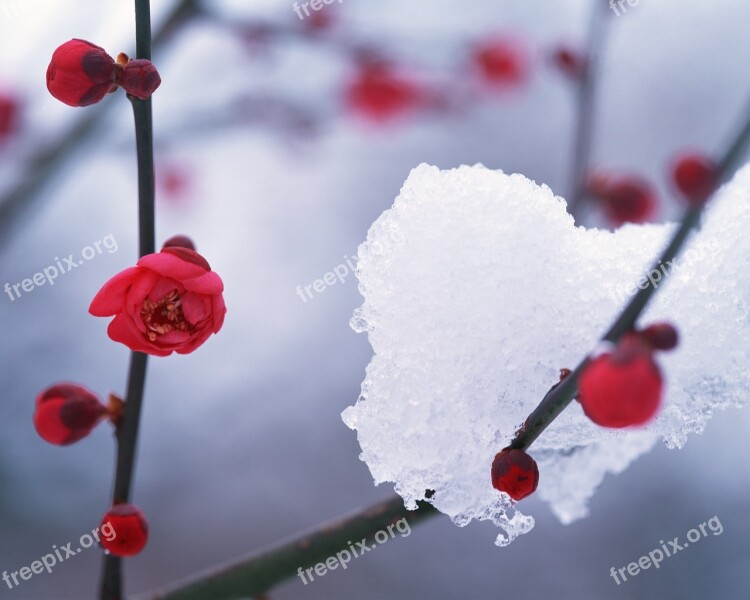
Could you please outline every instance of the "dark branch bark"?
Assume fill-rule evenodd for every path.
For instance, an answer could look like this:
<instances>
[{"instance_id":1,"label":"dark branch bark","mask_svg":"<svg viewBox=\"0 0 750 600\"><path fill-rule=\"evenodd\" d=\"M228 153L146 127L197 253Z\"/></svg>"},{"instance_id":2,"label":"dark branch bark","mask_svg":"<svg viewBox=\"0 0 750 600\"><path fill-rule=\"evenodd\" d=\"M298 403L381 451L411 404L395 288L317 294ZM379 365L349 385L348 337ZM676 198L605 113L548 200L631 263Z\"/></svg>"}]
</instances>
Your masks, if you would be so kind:
<instances>
[{"instance_id":1,"label":"dark branch bark","mask_svg":"<svg viewBox=\"0 0 750 600\"><path fill-rule=\"evenodd\" d=\"M126 400L123 419L117 430L117 460L112 505L130 502L136 455L137 441L146 376L148 355L134 351L131 356ZM152 101L129 97L133 108L136 136L139 202L139 255L143 256L155 252L155 184L153 142ZM137 58L150 59L152 47L150 10L150 0L135 0L136 20L136 38ZM122 600L122 560L110 554L105 556L100 596L101 600Z\"/></svg>"},{"instance_id":2,"label":"dark branch bark","mask_svg":"<svg viewBox=\"0 0 750 600\"><path fill-rule=\"evenodd\" d=\"M390 499L367 508L353 515L344 517L324 525L309 533L217 569L154 595L153 599L172 600L216 600L257 596L269 590L277 584L318 563L322 563L353 545L357 549L357 542L367 538L367 545L372 547L374 534L405 518L411 526L439 513L431 504L420 502L417 511L406 510L402 499L397 495Z\"/></svg>"}]
</instances>

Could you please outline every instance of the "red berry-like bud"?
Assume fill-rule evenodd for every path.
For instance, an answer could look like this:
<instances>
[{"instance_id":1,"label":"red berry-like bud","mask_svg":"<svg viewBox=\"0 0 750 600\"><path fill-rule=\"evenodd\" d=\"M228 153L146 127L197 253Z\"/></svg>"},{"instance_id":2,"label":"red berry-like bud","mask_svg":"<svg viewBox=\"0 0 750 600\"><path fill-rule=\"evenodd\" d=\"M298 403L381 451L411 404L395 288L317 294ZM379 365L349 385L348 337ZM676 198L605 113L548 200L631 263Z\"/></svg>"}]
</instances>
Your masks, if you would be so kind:
<instances>
[{"instance_id":1,"label":"red berry-like bud","mask_svg":"<svg viewBox=\"0 0 750 600\"><path fill-rule=\"evenodd\" d=\"M657 323L649 326L639 334L650 347L656 350L668 351L677 347L679 341L679 337L677 329L669 323Z\"/></svg>"},{"instance_id":2,"label":"red berry-like bud","mask_svg":"<svg viewBox=\"0 0 750 600\"><path fill-rule=\"evenodd\" d=\"M495 456L492 466L491 473L492 484L495 489L507 493L513 500L518 501L530 495L537 489L539 478L539 471L535 460L523 450L506 448Z\"/></svg>"},{"instance_id":3,"label":"red berry-like bud","mask_svg":"<svg viewBox=\"0 0 750 600\"><path fill-rule=\"evenodd\" d=\"M553 52L551 57L553 65L564 75L573 80L579 80L583 77L588 65L588 60L585 54L570 46L566 45L559 45Z\"/></svg>"},{"instance_id":4,"label":"red berry-like bud","mask_svg":"<svg viewBox=\"0 0 750 600\"><path fill-rule=\"evenodd\" d=\"M660 405L663 385L661 373L653 358L651 349L634 333L624 336L614 351L604 353L593 359L582 373L579 384L579 399L585 413L593 422L604 427L621 428L637 425L644 425L654 417Z\"/></svg>"},{"instance_id":5,"label":"red berry-like bud","mask_svg":"<svg viewBox=\"0 0 750 600\"><path fill-rule=\"evenodd\" d=\"M18 117L19 109L17 100L11 96L3 94L4 95L0 95L0 140L5 137L10 135L14 131Z\"/></svg>"},{"instance_id":6,"label":"red berry-like bud","mask_svg":"<svg viewBox=\"0 0 750 600\"><path fill-rule=\"evenodd\" d=\"M35 428L39 435L47 442L57 445L69 445L87 436L106 414L108 410L93 393L81 386L73 384L57 384L41 392L36 401L36 408L33 419Z\"/></svg>"},{"instance_id":7,"label":"red berry-like bud","mask_svg":"<svg viewBox=\"0 0 750 600\"><path fill-rule=\"evenodd\" d=\"M121 557L126 557L138 554L146 545L148 538L148 524L141 510L131 504L119 504L114 506L105 514L100 526L100 544L113 555Z\"/></svg>"},{"instance_id":8,"label":"red berry-like bud","mask_svg":"<svg viewBox=\"0 0 750 600\"><path fill-rule=\"evenodd\" d=\"M303 20L303 24L309 31L318 32L330 29L335 22L334 14L332 10L319 10L313 12Z\"/></svg>"},{"instance_id":9,"label":"red berry-like bud","mask_svg":"<svg viewBox=\"0 0 750 600\"><path fill-rule=\"evenodd\" d=\"M165 198L177 201L182 200L188 193L190 189L191 179L191 174L188 169L176 164L167 164L157 169L157 175L156 184L161 192L163 192Z\"/></svg>"},{"instance_id":10,"label":"red berry-like bud","mask_svg":"<svg viewBox=\"0 0 750 600\"><path fill-rule=\"evenodd\" d=\"M719 182L717 172L717 164L710 159L702 155L694 153L686 153L674 160L673 171L673 181L680 192L692 205L701 205L711 196L718 186Z\"/></svg>"},{"instance_id":11,"label":"red berry-like bud","mask_svg":"<svg viewBox=\"0 0 750 600\"><path fill-rule=\"evenodd\" d=\"M193 242L189 237L182 235L175 235L164 242L162 249L170 247L179 247L186 248L190 250L195 251L195 246Z\"/></svg>"},{"instance_id":12,"label":"red berry-like bud","mask_svg":"<svg viewBox=\"0 0 750 600\"><path fill-rule=\"evenodd\" d=\"M98 102L108 93L116 88L119 71L115 61L102 48L83 40L74 39L58 47L53 54L47 73L47 87L51 94L60 101L71 106L87 106Z\"/></svg>"},{"instance_id":13,"label":"red berry-like bud","mask_svg":"<svg viewBox=\"0 0 750 600\"><path fill-rule=\"evenodd\" d=\"M372 120L381 121L400 116L421 105L424 99L424 95L421 89L414 83L394 71L391 67L381 64L363 64L353 80L349 83L345 96L346 103L352 111Z\"/></svg>"},{"instance_id":14,"label":"red berry-like bud","mask_svg":"<svg viewBox=\"0 0 750 600\"><path fill-rule=\"evenodd\" d=\"M607 218L616 226L629 222L636 223L642 223L654 215L657 206L656 193L649 183L637 177L629 176L617 176L606 174L596 174L588 180L588 191L599 200Z\"/></svg>"},{"instance_id":15,"label":"red berry-like bud","mask_svg":"<svg viewBox=\"0 0 750 600\"><path fill-rule=\"evenodd\" d=\"M520 84L526 79L528 72L528 59L524 50L520 44L512 40L504 38L493 38L476 45L472 58L479 71L479 73L485 82L495 87L511 87Z\"/></svg>"},{"instance_id":16,"label":"red berry-like bud","mask_svg":"<svg viewBox=\"0 0 750 600\"><path fill-rule=\"evenodd\" d=\"M120 79L120 85L127 93L135 97L143 100L148 99L161 84L161 79L157 70L151 61L144 59L136 59L130 61L124 65Z\"/></svg>"}]
</instances>

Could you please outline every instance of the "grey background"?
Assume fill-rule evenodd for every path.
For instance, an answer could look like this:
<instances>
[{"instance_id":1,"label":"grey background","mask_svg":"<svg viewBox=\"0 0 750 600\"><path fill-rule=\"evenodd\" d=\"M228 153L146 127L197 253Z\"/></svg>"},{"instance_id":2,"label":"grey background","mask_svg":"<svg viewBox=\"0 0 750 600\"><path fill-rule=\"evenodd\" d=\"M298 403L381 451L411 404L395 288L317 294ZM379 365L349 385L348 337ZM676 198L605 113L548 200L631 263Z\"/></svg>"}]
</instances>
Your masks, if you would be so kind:
<instances>
[{"instance_id":1,"label":"grey background","mask_svg":"<svg viewBox=\"0 0 750 600\"><path fill-rule=\"evenodd\" d=\"M370 353L366 338L351 331L347 322L360 300L353 276L304 304L295 293L353 254L372 221L390 205L411 168L424 161L446 168L476 162L528 176L566 194L572 114L571 89L544 64L543 50L560 41L581 39L589 2L347 0L323 9L337 12L342 29L359 39L380 42L394 55L451 82L461 70L461 49L492 29L517 34L538 52L527 88L507 98L483 100L451 115L427 116L374 131L343 115L337 93L347 62L340 52L293 40L251 52L212 23L191 24L157 60L165 82L155 99L159 160L183 163L195 172L190 197L181 204L160 199L157 221L159 242L176 233L189 233L225 281L228 314L224 330L193 355L150 362L134 499L150 519L151 537L146 551L126 564L127 590L138 595L391 495L388 486L374 488L353 433L342 424L339 413L356 399ZM272 598L397 599L428 598L747 598L750 591L750 528L746 514L750 475L746 467L748 412L734 408L719 415L680 452L658 447L616 478L608 476L591 503L591 517L562 527L537 498L525 501L525 512L537 518L536 528L504 550L492 546L496 531L486 523L460 529L438 517L305 587L297 578L272 592ZM91 530L108 505L114 449L106 426L75 446L61 449L41 442L30 425L35 394L57 380L77 380L102 394L123 390L129 352L105 338L106 321L87 316L88 301L111 274L132 264L136 256L134 163L127 100L118 93L106 124L44 188L41 199L0 243L0 284L17 282L112 232L120 247L12 303L0 297L0 570L14 571ZM595 148L596 163L642 173L667 192L665 169L672 154L686 145L717 151L738 124L750 87L747 71L749 6L738 1L640 3L612 22L603 69ZM114 53L131 45L133 27L130 2L41 1L0 4L0 86L20 88L28 104L23 138L1 150L0 186L9 186L28 150L80 115L49 98L42 80L52 49L72 36L93 40ZM94 597L99 574L100 553L92 548L11 591L0 584L1 598L62 600ZM280 96L321 117L318 136L299 136L278 125L221 125L226 103L241 92ZM608 574L611 566L621 567L716 515L725 529L617 587ZM250 2L209 2L230 20L257 16L289 23L296 19L287 0ZM676 215L676 207L667 200L659 219ZM171 3L154 2L157 18ZM595 214L584 217L587 224L601 224ZM186 127L193 118L206 127Z\"/></svg>"}]
</instances>

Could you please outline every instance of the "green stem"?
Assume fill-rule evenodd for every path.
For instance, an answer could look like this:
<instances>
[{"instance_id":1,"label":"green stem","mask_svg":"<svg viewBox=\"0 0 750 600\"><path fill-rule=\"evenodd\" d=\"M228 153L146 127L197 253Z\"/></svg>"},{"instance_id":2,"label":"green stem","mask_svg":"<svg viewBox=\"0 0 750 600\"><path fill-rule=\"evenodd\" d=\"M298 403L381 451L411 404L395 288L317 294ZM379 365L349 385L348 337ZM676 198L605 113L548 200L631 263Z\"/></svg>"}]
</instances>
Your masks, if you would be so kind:
<instances>
[{"instance_id":1,"label":"green stem","mask_svg":"<svg viewBox=\"0 0 750 600\"><path fill-rule=\"evenodd\" d=\"M341 518L322 526L311 532L220 568L211 570L210 574L201 574L193 579L157 593L152 598L164 600L216 600L254 597L266 592L282 581L301 573L309 583L309 575L303 572L344 551L352 555L350 545L358 552L363 551L357 543L366 540L366 545L371 548L381 540L374 540L374 535L405 518L410 527L439 512L430 504L421 501L416 511L405 510L402 498L396 495L391 498L352 515ZM399 536L399 530L391 527L392 536Z\"/></svg>"},{"instance_id":2,"label":"green stem","mask_svg":"<svg viewBox=\"0 0 750 600\"><path fill-rule=\"evenodd\" d=\"M148 359L148 355L134 351L131 356L124 416L116 432L117 448L117 460L112 505L130 502L135 463L137 444ZM155 252L155 186L152 107L151 99L145 100L129 97L133 108L135 126L138 176L139 220L139 257ZM151 42L150 0L135 0L136 20L136 58L151 59ZM122 560L109 553L104 560L100 600L122 600Z\"/></svg>"}]
</instances>

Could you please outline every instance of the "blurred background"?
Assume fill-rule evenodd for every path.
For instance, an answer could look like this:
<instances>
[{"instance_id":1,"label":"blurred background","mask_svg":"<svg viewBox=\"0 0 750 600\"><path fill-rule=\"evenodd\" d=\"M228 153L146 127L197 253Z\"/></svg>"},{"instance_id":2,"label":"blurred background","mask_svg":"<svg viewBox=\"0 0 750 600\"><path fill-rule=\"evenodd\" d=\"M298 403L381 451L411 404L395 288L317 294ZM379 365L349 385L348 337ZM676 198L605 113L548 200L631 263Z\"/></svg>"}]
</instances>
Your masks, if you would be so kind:
<instances>
[{"instance_id":1,"label":"blurred background","mask_svg":"<svg viewBox=\"0 0 750 600\"><path fill-rule=\"evenodd\" d=\"M157 245L176 233L189 234L225 282L228 313L224 330L192 355L150 361L133 500L148 516L151 534L146 551L125 563L127 592L147 599L148 592L393 494L388 485L374 488L355 436L341 421L340 412L356 400L371 350L366 338L351 331L348 319L361 301L353 274L305 300L296 292L354 256L372 221L391 205L410 169L424 161L445 168L477 162L546 183L559 195L569 194L580 61L594 4L581 0L408 0L342 0L306 14L287 0L205 0L195 12L180 0L153 1L155 31L170 22L153 55L164 82L154 98L158 179ZM106 338L106 321L88 316L88 303L105 280L137 259L135 158L130 107L122 91L87 109L72 109L51 98L43 79L53 49L70 38L88 39L113 54L133 51L134 22L130 0L0 0L0 286L20 281L112 234L118 250L96 256L54 282L15 299L0 296L0 571L15 571L94 528L109 505L115 448L106 425L72 447L58 448L41 441L31 424L35 395L57 381L77 381L100 394L124 392L129 352ZM733 409L718 415L679 452L659 446L617 477L607 477L590 504L591 516L566 527L536 497L525 501L525 512L538 520L535 529L503 550L492 545L496 532L489 523L460 528L441 516L305 587L297 577L270 593L273 599L634 598L747 598L750 594L750 522L746 517L750 472L746 467L748 410ZM603 36L593 127L592 167L648 181L648 209L629 216L658 222L675 217L680 209L668 182L671 157L688 147L718 153L741 122L747 101L750 6L738 0L697 3L663 0L600 10ZM0 582L0 597L33 600L93 599L99 580L101 553L92 548L11 590ZM716 515L725 529L618 586L609 573ZM613 228L619 222L606 205L590 197L578 210L579 223Z\"/></svg>"}]
</instances>

